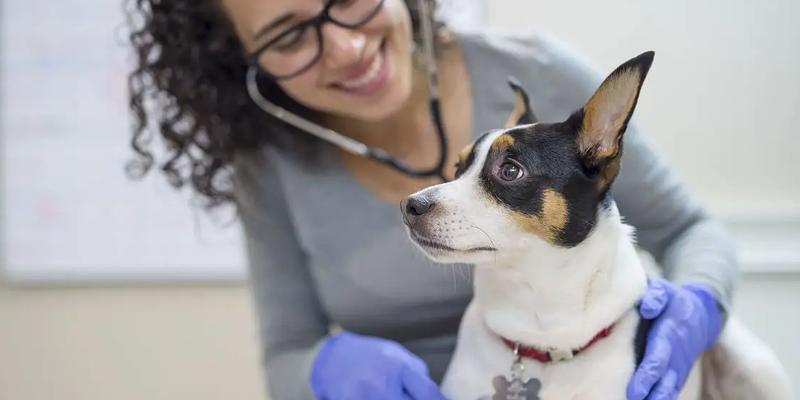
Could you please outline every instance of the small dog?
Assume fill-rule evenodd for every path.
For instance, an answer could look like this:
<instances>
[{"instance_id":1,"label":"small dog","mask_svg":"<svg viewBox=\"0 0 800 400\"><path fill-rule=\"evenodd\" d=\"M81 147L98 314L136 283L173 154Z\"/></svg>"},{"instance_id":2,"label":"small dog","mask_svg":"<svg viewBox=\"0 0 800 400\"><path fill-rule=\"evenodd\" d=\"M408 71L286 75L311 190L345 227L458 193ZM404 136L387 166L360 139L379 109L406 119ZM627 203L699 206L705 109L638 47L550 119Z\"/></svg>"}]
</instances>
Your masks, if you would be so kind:
<instances>
[{"instance_id":1,"label":"small dog","mask_svg":"<svg viewBox=\"0 0 800 400\"><path fill-rule=\"evenodd\" d=\"M475 264L474 297L463 316L456 350L443 382L443 393L452 400L501 399L626 399L626 387L642 354L644 334L635 305L647 287L647 272L632 239L632 228L622 222L616 206L608 194L620 168L623 136L655 53L647 52L621 65L605 80L583 108L561 123L535 123L526 94L519 84L511 83L518 102L504 129L487 132L461 152L455 180L419 191L402 202L403 217L412 241L434 262ZM729 319L717 345L703 356L702 368L695 368L681 395L681 399L722 399L790 399L788 382L772 352L733 318Z\"/></svg>"}]
</instances>

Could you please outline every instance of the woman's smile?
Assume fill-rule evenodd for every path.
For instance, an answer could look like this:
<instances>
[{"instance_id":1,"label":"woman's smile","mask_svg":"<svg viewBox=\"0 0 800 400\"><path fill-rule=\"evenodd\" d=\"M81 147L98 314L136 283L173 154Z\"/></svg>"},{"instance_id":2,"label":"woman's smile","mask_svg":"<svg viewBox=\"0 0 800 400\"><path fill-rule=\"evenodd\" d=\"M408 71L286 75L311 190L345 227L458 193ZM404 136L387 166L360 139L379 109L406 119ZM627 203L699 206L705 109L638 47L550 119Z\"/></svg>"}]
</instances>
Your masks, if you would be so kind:
<instances>
[{"instance_id":1,"label":"woman's smile","mask_svg":"<svg viewBox=\"0 0 800 400\"><path fill-rule=\"evenodd\" d=\"M333 87L346 93L358 96L371 96L377 94L386 84L388 80L391 62L390 52L386 50L386 41L382 40L380 45L376 52L368 59L349 68L346 78L334 83Z\"/></svg>"}]
</instances>

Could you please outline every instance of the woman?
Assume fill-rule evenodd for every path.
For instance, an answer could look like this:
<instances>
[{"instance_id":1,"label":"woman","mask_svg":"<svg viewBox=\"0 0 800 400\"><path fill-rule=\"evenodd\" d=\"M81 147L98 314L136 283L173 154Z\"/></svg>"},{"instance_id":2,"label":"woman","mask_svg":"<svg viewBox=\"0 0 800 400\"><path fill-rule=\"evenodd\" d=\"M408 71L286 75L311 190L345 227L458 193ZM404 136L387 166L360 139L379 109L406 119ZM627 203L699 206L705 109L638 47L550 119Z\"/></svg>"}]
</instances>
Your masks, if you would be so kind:
<instances>
[{"instance_id":1,"label":"woman","mask_svg":"<svg viewBox=\"0 0 800 400\"><path fill-rule=\"evenodd\" d=\"M259 108L248 93L245 78L251 64L258 71L257 94L305 118L373 148L380 148L413 168L424 169L438 163L439 141L428 105L429 90L421 54L420 3L433 8L431 2L391 0L299 0L138 1L131 17L136 29L131 37L140 65L131 75L131 105L138 122L133 141L141 173L153 163L146 133L154 123L172 155L161 167L176 186L187 182L213 206L235 202L245 231L254 294L261 326L265 363L273 399L325 398L330 399L424 399L441 397L434 383L441 378L453 349L458 323L471 294L469 279L454 278L449 271L431 265L407 242L396 206L402 197L438 181L435 176L419 179L316 139ZM671 281L653 280L639 307L643 317L655 320L649 332L646 355L628 386L629 399L675 399L696 357L716 340L733 293L737 270L729 238L686 191L632 124L627 130L622 170L612 193L624 218L636 228L639 244L654 255ZM581 106L602 78L552 38L539 35L508 37L451 32L437 23L435 45L443 119L449 149L444 176L452 176L457 151L484 130L500 127L514 105L505 81L508 75L516 76L531 95L531 104L542 121L558 121Z\"/></svg>"}]
</instances>

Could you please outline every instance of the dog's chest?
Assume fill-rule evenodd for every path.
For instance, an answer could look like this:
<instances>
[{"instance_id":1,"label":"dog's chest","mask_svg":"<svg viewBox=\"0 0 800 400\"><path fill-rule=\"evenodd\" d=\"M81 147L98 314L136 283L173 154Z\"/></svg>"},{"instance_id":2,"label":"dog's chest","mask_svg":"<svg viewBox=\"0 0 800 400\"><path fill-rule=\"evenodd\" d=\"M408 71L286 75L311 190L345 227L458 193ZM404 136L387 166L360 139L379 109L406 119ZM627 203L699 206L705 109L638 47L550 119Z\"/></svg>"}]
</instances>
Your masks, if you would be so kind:
<instances>
[{"instance_id":1,"label":"dog's chest","mask_svg":"<svg viewBox=\"0 0 800 400\"><path fill-rule=\"evenodd\" d=\"M568 361L544 363L523 358L522 383L525 389L523 396L513 397L520 385L509 387L513 382L512 366L514 362L514 355L482 326L471 311L475 307L470 307L463 322L456 352L444 380L443 390L447 398L455 400L502 400L509 399L532 400L593 400L624 399L626 387L635 366L635 353L633 344L638 319L634 313L616 323L614 333Z\"/></svg>"}]
</instances>

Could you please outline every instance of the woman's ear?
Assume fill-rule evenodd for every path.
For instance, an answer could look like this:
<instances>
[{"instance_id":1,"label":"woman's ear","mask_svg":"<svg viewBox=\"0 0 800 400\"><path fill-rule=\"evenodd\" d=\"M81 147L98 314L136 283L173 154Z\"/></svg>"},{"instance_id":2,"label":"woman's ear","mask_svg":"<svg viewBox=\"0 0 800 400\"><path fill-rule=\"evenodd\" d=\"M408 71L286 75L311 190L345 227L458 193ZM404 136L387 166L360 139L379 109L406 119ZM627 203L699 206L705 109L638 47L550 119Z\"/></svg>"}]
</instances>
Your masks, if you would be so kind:
<instances>
[{"instance_id":1,"label":"woman's ear","mask_svg":"<svg viewBox=\"0 0 800 400\"><path fill-rule=\"evenodd\" d=\"M516 97L515 107L511 114L506 121L505 128L510 128L514 126L535 123L536 119L530 105L528 96L517 79L513 77L508 77L508 83L514 92Z\"/></svg>"}]
</instances>

